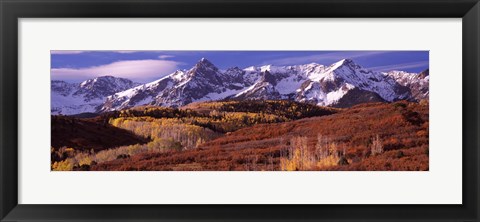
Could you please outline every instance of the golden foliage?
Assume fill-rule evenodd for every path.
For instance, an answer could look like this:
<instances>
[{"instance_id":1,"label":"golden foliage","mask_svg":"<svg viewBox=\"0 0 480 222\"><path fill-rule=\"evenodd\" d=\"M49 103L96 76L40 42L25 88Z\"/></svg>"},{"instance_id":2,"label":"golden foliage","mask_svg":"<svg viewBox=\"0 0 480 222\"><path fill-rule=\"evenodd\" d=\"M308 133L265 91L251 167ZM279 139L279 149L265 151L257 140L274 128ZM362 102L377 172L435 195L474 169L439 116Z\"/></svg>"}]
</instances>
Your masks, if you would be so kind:
<instances>
[{"instance_id":1,"label":"golden foliage","mask_svg":"<svg viewBox=\"0 0 480 222\"><path fill-rule=\"evenodd\" d=\"M110 120L111 125L131 131L135 134L151 138L152 139L171 139L180 143L186 148L194 148L206 141L219 137L221 134L215 132L209 129L195 125L185 123L180 119L171 118L169 119L164 118L158 119L150 117L128 117L124 118L118 118Z\"/></svg>"},{"instance_id":2,"label":"golden foliage","mask_svg":"<svg viewBox=\"0 0 480 222\"><path fill-rule=\"evenodd\" d=\"M72 170L77 167L84 166L90 166L93 162L100 163L117 159L121 155L131 156L142 153L150 152L154 153L159 152L164 152L172 150L181 150L182 146L177 142L171 139L157 138L151 142L147 144L140 144L125 146L120 147L111 149L103 150L96 153L84 152L80 152L73 156L64 160L65 161L55 162L52 166L52 170L57 171L61 171Z\"/></svg>"},{"instance_id":3,"label":"golden foliage","mask_svg":"<svg viewBox=\"0 0 480 222\"><path fill-rule=\"evenodd\" d=\"M74 163L72 159L68 159L58 162L54 162L52 166L52 170L57 171L71 171L73 169Z\"/></svg>"},{"instance_id":4,"label":"golden foliage","mask_svg":"<svg viewBox=\"0 0 480 222\"><path fill-rule=\"evenodd\" d=\"M295 137L291 139L291 145L288 157L284 157L280 158L280 169L286 171L294 171L317 170L337 165L340 159L336 143L332 142L328 142L322 135L317 135L317 143L313 152L308 146L307 137Z\"/></svg>"}]
</instances>

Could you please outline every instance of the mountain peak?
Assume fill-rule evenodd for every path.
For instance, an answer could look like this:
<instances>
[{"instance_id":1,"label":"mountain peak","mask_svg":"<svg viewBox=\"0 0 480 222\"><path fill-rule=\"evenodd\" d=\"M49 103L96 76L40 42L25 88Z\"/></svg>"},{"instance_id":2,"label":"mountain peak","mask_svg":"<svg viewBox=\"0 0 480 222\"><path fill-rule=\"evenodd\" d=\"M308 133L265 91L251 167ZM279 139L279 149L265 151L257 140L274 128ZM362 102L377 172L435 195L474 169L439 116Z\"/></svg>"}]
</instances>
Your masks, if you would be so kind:
<instances>
[{"instance_id":1,"label":"mountain peak","mask_svg":"<svg viewBox=\"0 0 480 222\"><path fill-rule=\"evenodd\" d=\"M206 79L205 83L206 82L210 82L211 81L215 82L222 81L218 79L221 74L219 70L215 65L205 58L201 58L193 68L187 71L186 76L189 78L193 78L194 76L197 80L197 78Z\"/></svg>"},{"instance_id":2,"label":"mountain peak","mask_svg":"<svg viewBox=\"0 0 480 222\"><path fill-rule=\"evenodd\" d=\"M346 58L347 59L343 59L331 65L331 69L336 69L340 67L345 66L349 67L353 69L358 69L362 68L361 66L355 63L352 59Z\"/></svg>"},{"instance_id":3,"label":"mountain peak","mask_svg":"<svg viewBox=\"0 0 480 222\"><path fill-rule=\"evenodd\" d=\"M268 71L272 70L273 65L269 64L267 65L261 66L260 69L262 72Z\"/></svg>"},{"instance_id":4,"label":"mountain peak","mask_svg":"<svg viewBox=\"0 0 480 222\"><path fill-rule=\"evenodd\" d=\"M200 71L200 72L208 70L212 70L216 72L218 72L218 68L211 62L207 59L205 58L201 58L194 66L191 70L193 70L195 72Z\"/></svg>"},{"instance_id":5,"label":"mountain peak","mask_svg":"<svg viewBox=\"0 0 480 222\"><path fill-rule=\"evenodd\" d=\"M352 59L346 58L347 59L343 59L338 62L344 65L357 65Z\"/></svg>"},{"instance_id":6,"label":"mountain peak","mask_svg":"<svg viewBox=\"0 0 480 222\"><path fill-rule=\"evenodd\" d=\"M321 65L315 62L313 62L311 63L306 64L303 66L318 66Z\"/></svg>"},{"instance_id":7,"label":"mountain peak","mask_svg":"<svg viewBox=\"0 0 480 222\"><path fill-rule=\"evenodd\" d=\"M197 63L197 65L203 65L210 66L214 66L214 64L207 59L203 57L203 58L200 59Z\"/></svg>"}]
</instances>

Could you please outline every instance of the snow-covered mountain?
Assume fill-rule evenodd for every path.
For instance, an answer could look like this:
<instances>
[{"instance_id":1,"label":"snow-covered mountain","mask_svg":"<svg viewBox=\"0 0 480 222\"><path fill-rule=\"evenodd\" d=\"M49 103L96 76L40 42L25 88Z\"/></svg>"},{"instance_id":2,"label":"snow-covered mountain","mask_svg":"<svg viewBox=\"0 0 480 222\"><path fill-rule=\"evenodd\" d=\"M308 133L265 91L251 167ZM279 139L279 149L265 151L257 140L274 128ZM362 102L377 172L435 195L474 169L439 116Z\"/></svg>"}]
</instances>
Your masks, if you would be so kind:
<instances>
[{"instance_id":1,"label":"snow-covered mountain","mask_svg":"<svg viewBox=\"0 0 480 222\"><path fill-rule=\"evenodd\" d=\"M236 100L255 99L286 99L326 106L346 107L365 102L392 101L405 99L412 101L417 101L428 98L429 77L428 70L421 73L409 73L401 71L377 72L363 68L350 59L344 59L328 66L314 63L301 65L285 66L266 65L257 67L253 66L242 69L237 67L221 70L205 58L203 58L189 70L180 70L155 81L133 87L128 87L134 85L131 81L123 79L109 82L108 87L103 87L100 91L88 86L97 80L88 80L77 86L58 81L52 83L52 103L57 102L61 112L65 114L67 108L69 113L94 112L102 112L123 109L143 105L151 105L173 107L178 107L194 102L228 99ZM81 94L80 100L70 99L75 105L59 106L65 102L56 98L71 98ZM52 113L59 111L52 104ZM53 91L59 96L53 98Z\"/></svg>"},{"instance_id":2,"label":"snow-covered mountain","mask_svg":"<svg viewBox=\"0 0 480 222\"><path fill-rule=\"evenodd\" d=\"M56 80L51 80L51 114L59 114L68 115L89 112L99 112L98 107L104 104L106 97L121 91L134 87L139 84L127 79L110 76L103 76L87 80L79 84L72 83L68 83L64 81Z\"/></svg>"},{"instance_id":3,"label":"snow-covered mountain","mask_svg":"<svg viewBox=\"0 0 480 222\"><path fill-rule=\"evenodd\" d=\"M428 69L418 73L409 73L402 71L391 71L385 74L392 78L401 85L409 88L410 92L410 96L413 100L417 100L428 99L429 95L429 71Z\"/></svg>"},{"instance_id":4,"label":"snow-covered mountain","mask_svg":"<svg viewBox=\"0 0 480 222\"><path fill-rule=\"evenodd\" d=\"M399 84L391 77L382 73L369 70L363 68L349 59L344 59L329 66L319 75L304 83L298 91L296 100L303 101L314 102L319 105L344 107L353 105L364 102L385 101L391 101L403 99L410 99L410 94L408 88ZM346 98L352 98L348 101L345 101ZM353 98L356 102L352 101ZM345 99L340 99L345 97Z\"/></svg>"},{"instance_id":5,"label":"snow-covered mountain","mask_svg":"<svg viewBox=\"0 0 480 222\"><path fill-rule=\"evenodd\" d=\"M386 73L375 72L363 68L349 59L344 59L329 66L313 63L304 65L286 66L275 66L269 65L258 67L253 66L243 69L236 67L221 71L204 57L192 68L188 70L179 70L159 80L146 84L109 96L101 111L117 110L146 104L160 106L179 107L193 102L226 99L289 99L304 102L314 103L319 105L345 107L364 102L381 101L391 101L403 99L416 100L428 98L428 80L423 75L398 71Z\"/></svg>"}]
</instances>

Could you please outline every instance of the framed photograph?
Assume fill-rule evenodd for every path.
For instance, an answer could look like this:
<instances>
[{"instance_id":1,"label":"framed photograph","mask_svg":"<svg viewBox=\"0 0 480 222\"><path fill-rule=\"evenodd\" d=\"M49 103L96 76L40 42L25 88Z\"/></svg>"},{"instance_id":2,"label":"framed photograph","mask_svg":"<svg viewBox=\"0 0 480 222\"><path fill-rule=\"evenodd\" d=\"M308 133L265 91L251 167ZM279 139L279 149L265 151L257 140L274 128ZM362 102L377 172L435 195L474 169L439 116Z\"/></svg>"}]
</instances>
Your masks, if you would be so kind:
<instances>
[{"instance_id":1,"label":"framed photograph","mask_svg":"<svg viewBox=\"0 0 480 222\"><path fill-rule=\"evenodd\" d=\"M1 102L0 122L1 162L0 211L1 221L97 221L101 220L216 221L357 221L374 220L397 221L479 221L479 154L478 149L479 39L480 6L477 0L355 1L207 1L100 1L78 0L52 1L21 1L1 1Z\"/></svg>"}]
</instances>

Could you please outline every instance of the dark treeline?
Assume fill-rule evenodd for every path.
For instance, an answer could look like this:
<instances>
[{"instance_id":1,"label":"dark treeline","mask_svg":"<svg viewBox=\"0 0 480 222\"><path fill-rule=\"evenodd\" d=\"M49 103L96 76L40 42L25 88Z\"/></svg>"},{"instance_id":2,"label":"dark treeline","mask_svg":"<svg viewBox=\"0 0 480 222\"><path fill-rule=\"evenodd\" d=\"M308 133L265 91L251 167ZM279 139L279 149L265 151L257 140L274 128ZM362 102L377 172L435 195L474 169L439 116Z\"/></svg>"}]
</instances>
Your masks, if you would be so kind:
<instances>
[{"instance_id":1,"label":"dark treeline","mask_svg":"<svg viewBox=\"0 0 480 222\"><path fill-rule=\"evenodd\" d=\"M206 117L209 115L199 113L195 111L188 109L183 110L183 109L172 108L164 107L146 107L144 108L140 108L130 109L118 111L112 111L107 113L103 113L99 118L105 119L109 119L123 117L142 117L146 116L156 118L181 118L202 117Z\"/></svg>"},{"instance_id":2,"label":"dark treeline","mask_svg":"<svg viewBox=\"0 0 480 222\"><path fill-rule=\"evenodd\" d=\"M293 101L283 100L245 100L243 101L231 102L227 102L222 105L219 109L219 111L230 112L249 112L271 114L283 117L292 120L317 116L329 115L335 113L335 109L324 107L317 106L313 104L303 103Z\"/></svg>"},{"instance_id":3,"label":"dark treeline","mask_svg":"<svg viewBox=\"0 0 480 222\"><path fill-rule=\"evenodd\" d=\"M336 109L318 106L311 104L285 100L248 100L246 101L231 101L219 102L221 105L217 108L213 109L219 112L242 112L253 113L270 114L285 118L292 120L317 116L329 115L337 112ZM197 112L191 109L182 109L163 107L146 107L144 108L137 108L118 111L114 111L102 114L100 117L106 119L122 117L138 117L147 116L155 118L180 118L203 117L212 117L211 115Z\"/></svg>"}]
</instances>

